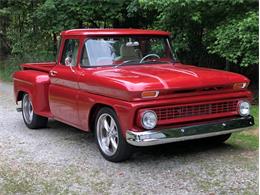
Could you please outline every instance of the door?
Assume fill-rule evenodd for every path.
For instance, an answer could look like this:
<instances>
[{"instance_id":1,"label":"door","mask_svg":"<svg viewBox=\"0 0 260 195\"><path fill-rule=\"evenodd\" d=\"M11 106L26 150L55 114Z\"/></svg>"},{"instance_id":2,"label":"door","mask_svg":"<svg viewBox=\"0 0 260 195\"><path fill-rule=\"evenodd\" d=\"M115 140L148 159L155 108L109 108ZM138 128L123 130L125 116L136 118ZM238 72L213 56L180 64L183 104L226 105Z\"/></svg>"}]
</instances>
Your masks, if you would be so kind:
<instances>
[{"instance_id":1,"label":"door","mask_svg":"<svg viewBox=\"0 0 260 195\"><path fill-rule=\"evenodd\" d=\"M78 52L79 44L79 40L75 39L66 39L63 44L63 48L62 55L58 63L50 72L50 76L49 99L50 109L55 119L59 120L66 123L76 126L80 125L79 124L78 109L77 103L78 95L78 72L76 67L77 65Z\"/></svg>"}]
</instances>

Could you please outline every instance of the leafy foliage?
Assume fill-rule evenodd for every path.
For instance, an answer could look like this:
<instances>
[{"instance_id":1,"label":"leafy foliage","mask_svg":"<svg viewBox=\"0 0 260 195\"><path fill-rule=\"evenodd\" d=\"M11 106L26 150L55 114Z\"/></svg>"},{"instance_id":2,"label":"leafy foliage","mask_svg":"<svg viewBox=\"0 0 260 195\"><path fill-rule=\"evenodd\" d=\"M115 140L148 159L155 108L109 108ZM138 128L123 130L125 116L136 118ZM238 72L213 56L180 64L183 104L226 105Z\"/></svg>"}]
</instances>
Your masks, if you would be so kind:
<instances>
[{"instance_id":1,"label":"leafy foliage","mask_svg":"<svg viewBox=\"0 0 260 195\"><path fill-rule=\"evenodd\" d=\"M254 64L258 64L258 13L251 11L243 15L238 18L233 19L219 26L214 30L212 31L212 35L215 39L215 41L211 42L208 47L209 51L212 53L218 54L220 56L235 64L239 64L241 66L249 66Z\"/></svg>"},{"instance_id":2,"label":"leafy foliage","mask_svg":"<svg viewBox=\"0 0 260 195\"><path fill-rule=\"evenodd\" d=\"M246 66L258 64L258 1L240 0L212 1L208 0L140 0L141 4L145 10L149 10L156 9L159 13L154 24L155 28L171 31L173 34L174 45L175 50L182 60L195 64L201 65L202 58L209 57L213 57L209 54L216 54L219 58L223 58L228 62L242 66Z\"/></svg>"}]
</instances>

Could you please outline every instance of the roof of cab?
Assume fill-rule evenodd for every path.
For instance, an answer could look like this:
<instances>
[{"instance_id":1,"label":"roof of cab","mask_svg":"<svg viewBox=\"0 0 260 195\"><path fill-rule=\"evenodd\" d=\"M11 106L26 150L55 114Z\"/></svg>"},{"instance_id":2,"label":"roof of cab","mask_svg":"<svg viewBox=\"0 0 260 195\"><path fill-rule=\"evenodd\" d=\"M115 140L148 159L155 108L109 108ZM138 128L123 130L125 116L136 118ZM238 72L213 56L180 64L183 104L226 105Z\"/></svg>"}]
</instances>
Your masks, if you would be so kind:
<instances>
[{"instance_id":1,"label":"roof of cab","mask_svg":"<svg viewBox=\"0 0 260 195\"><path fill-rule=\"evenodd\" d=\"M168 36L171 34L168 32L156 30L152 30L134 29L114 29L110 28L112 29L76 29L68 30L61 32L61 35L64 36L75 35L94 36L101 36L118 35L151 35L164 36Z\"/></svg>"}]
</instances>

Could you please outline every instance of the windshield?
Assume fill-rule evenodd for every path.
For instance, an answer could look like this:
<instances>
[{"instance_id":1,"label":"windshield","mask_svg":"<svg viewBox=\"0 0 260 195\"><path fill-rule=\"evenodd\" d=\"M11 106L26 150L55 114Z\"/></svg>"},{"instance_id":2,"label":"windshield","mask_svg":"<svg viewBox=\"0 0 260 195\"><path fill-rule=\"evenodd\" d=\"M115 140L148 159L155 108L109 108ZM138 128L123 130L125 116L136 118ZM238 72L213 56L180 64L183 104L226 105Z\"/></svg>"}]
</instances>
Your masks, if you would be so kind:
<instances>
[{"instance_id":1,"label":"windshield","mask_svg":"<svg viewBox=\"0 0 260 195\"><path fill-rule=\"evenodd\" d=\"M81 66L105 66L114 65L116 66L124 64L138 64L153 63L158 63L173 62L173 57L171 48L167 37L141 36L112 36L110 37L97 37L88 39L85 43L82 54L81 59Z\"/></svg>"}]
</instances>

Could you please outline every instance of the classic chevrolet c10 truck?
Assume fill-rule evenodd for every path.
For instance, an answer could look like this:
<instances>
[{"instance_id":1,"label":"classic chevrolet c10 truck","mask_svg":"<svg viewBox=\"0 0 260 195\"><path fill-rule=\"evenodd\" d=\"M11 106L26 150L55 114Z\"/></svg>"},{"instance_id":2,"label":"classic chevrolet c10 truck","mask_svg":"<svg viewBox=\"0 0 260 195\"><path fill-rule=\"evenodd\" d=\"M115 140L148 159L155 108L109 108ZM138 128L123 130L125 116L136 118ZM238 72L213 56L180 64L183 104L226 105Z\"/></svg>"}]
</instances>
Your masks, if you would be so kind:
<instances>
[{"instance_id":1,"label":"classic chevrolet c10 truck","mask_svg":"<svg viewBox=\"0 0 260 195\"><path fill-rule=\"evenodd\" d=\"M58 55L55 62L21 64L22 70L16 72L13 76L16 103L22 100L21 109L24 122L28 128L33 129L46 127L49 118L60 121L85 131L94 132L96 141L99 149L104 158L113 162L123 161L129 158L135 146L147 146L194 139L209 138L217 142L223 142L229 138L231 133L242 130L246 127L254 125L254 120L250 113L250 103L253 95L247 89L250 81L245 77L235 73L187 65L176 62L172 50L168 32L151 30L131 29L76 29L62 32Z\"/></svg>"}]
</instances>

